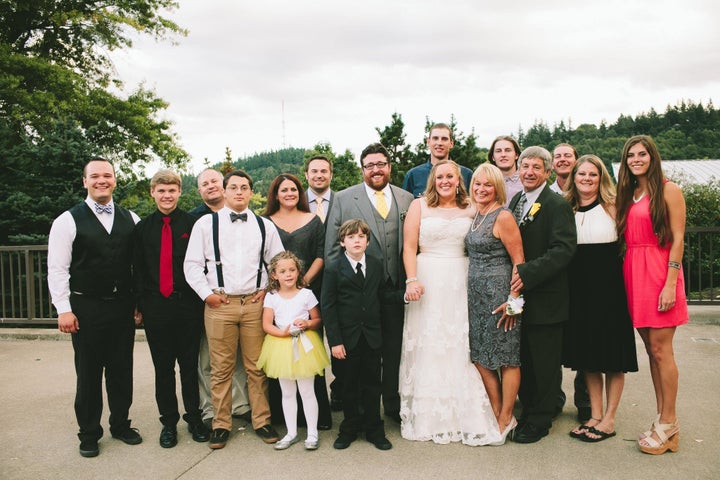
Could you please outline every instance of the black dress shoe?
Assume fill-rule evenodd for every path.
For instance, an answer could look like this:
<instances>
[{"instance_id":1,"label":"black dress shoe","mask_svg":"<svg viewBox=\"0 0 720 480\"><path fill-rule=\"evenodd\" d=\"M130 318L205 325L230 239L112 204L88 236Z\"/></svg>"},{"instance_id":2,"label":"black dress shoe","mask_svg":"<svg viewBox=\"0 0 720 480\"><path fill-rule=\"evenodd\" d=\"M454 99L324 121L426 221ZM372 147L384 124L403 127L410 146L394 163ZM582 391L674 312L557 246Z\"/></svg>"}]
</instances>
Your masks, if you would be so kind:
<instances>
[{"instance_id":1,"label":"black dress shoe","mask_svg":"<svg viewBox=\"0 0 720 480\"><path fill-rule=\"evenodd\" d=\"M79 452L82 457L88 458L98 456L99 452L98 440L82 440L79 447Z\"/></svg>"},{"instance_id":2,"label":"black dress shoe","mask_svg":"<svg viewBox=\"0 0 720 480\"><path fill-rule=\"evenodd\" d=\"M226 444L229 437L229 430L223 429L216 429L212 431L209 442L209 447L212 449L220 449L224 448Z\"/></svg>"},{"instance_id":3,"label":"black dress shoe","mask_svg":"<svg viewBox=\"0 0 720 480\"><path fill-rule=\"evenodd\" d=\"M385 416L389 418L398 424L401 424L401 419L400 415L398 411L391 411L389 412L385 412Z\"/></svg>"},{"instance_id":4,"label":"black dress shoe","mask_svg":"<svg viewBox=\"0 0 720 480\"><path fill-rule=\"evenodd\" d=\"M331 430L332 428L332 422L333 421L329 420L328 421L324 421L318 422L317 426L318 430Z\"/></svg>"},{"instance_id":5,"label":"black dress shoe","mask_svg":"<svg viewBox=\"0 0 720 480\"><path fill-rule=\"evenodd\" d=\"M112 437L120 440L129 445L136 445L142 443L142 438L136 428L127 427L126 429L121 431L112 433Z\"/></svg>"},{"instance_id":6,"label":"black dress shoe","mask_svg":"<svg viewBox=\"0 0 720 480\"><path fill-rule=\"evenodd\" d=\"M381 450L389 450L393 447L392 446L391 442L384 436L380 437L374 438L367 440L371 443L378 449Z\"/></svg>"},{"instance_id":7,"label":"black dress shoe","mask_svg":"<svg viewBox=\"0 0 720 480\"><path fill-rule=\"evenodd\" d=\"M177 445L177 429L174 427L169 427L165 426L162 430L160 436L159 441L161 448L171 448Z\"/></svg>"},{"instance_id":8,"label":"black dress shoe","mask_svg":"<svg viewBox=\"0 0 720 480\"><path fill-rule=\"evenodd\" d=\"M525 425L519 430L516 428L515 432L511 440L514 442L526 444L533 443L537 442L549 433L549 429L541 429L533 424L531 423L525 423Z\"/></svg>"},{"instance_id":9,"label":"black dress shoe","mask_svg":"<svg viewBox=\"0 0 720 480\"><path fill-rule=\"evenodd\" d=\"M345 449L349 447L351 443L355 441L356 437L346 434L340 433L337 438L333 444L333 449Z\"/></svg>"},{"instance_id":10,"label":"black dress shoe","mask_svg":"<svg viewBox=\"0 0 720 480\"><path fill-rule=\"evenodd\" d=\"M200 443L209 441L210 435L210 431L202 421L190 423L188 425L188 430L191 435L193 440Z\"/></svg>"}]
</instances>

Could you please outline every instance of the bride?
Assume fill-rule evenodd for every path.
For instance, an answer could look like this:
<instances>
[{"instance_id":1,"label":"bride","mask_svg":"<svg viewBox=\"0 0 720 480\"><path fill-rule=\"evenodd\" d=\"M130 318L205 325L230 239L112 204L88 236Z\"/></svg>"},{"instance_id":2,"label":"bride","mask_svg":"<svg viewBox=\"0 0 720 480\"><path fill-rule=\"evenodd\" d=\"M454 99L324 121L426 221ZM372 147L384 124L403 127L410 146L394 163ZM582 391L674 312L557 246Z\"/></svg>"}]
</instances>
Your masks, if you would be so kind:
<instances>
[{"instance_id":1,"label":"bride","mask_svg":"<svg viewBox=\"0 0 720 480\"><path fill-rule=\"evenodd\" d=\"M442 444L459 441L468 445L500 444L504 443L480 375L470 360L468 333L467 287L468 258L465 253L464 240L475 212L468 199L458 165L451 161L440 161L432 169L424 196L413 201L404 223L403 259L407 277L406 298L411 301L406 307L400 370L401 434L404 439L435 442Z\"/></svg>"}]
</instances>

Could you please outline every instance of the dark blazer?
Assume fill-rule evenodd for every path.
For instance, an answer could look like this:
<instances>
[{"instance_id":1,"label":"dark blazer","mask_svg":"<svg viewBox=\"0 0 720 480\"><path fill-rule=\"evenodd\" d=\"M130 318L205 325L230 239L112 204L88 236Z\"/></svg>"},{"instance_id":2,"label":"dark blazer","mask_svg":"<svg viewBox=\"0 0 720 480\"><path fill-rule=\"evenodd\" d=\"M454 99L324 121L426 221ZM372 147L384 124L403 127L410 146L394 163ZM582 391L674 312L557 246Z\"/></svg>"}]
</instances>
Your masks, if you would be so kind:
<instances>
[{"instance_id":1,"label":"dark blazer","mask_svg":"<svg viewBox=\"0 0 720 480\"><path fill-rule=\"evenodd\" d=\"M361 334L364 335L370 347L375 349L380 348L382 341L380 306L381 285L383 281L383 269L380 261L366 254L366 277L362 285L358 282L355 271L344 253L326 263L322 288L321 303L322 318L330 347L343 344L347 350L352 350L357 344Z\"/></svg>"},{"instance_id":2,"label":"dark blazer","mask_svg":"<svg viewBox=\"0 0 720 480\"><path fill-rule=\"evenodd\" d=\"M326 222L325 262L343 255L343 250L339 243L337 236L338 229L344 221L356 218L364 219L368 224L371 230L370 244L365 254L381 260L385 257L385 249L381 243L379 230L375 217L374 208L367 195L364 183L360 183L337 193L331 212L328 214ZM413 199L412 194L400 188L390 185L393 197L392 208L398 208L398 239L397 250L399 271L396 278L404 279L404 271L402 259L403 233L403 222L409 206Z\"/></svg>"},{"instance_id":3,"label":"dark blazer","mask_svg":"<svg viewBox=\"0 0 720 480\"><path fill-rule=\"evenodd\" d=\"M526 301L522 318L524 324L537 325L565 322L569 314L569 300L567 268L576 250L577 236L573 211L568 202L562 197L554 192L546 185L536 201L541 207L531 221L526 214L520 226L525 258L525 263L518 265L518 272L524 285L523 295ZM522 191L514 196L508 207L512 212L520 197Z\"/></svg>"}]
</instances>

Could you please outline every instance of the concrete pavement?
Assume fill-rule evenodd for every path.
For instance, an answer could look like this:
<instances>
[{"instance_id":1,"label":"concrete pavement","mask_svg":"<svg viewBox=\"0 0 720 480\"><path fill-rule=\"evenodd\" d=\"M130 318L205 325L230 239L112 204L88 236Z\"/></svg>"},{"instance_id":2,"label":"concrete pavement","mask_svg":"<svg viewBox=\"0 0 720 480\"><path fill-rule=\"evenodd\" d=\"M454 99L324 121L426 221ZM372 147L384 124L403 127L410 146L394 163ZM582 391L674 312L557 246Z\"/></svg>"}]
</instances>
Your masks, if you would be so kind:
<instances>
[{"instance_id":1,"label":"concrete pavement","mask_svg":"<svg viewBox=\"0 0 720 480\"><path fill-rule=\"evenodd\" d=\"M331 447L338 430L321 432L319 451L306 452L299 443L286 451L276 451L264 444L244 422L236 419L227 448L213 452L206 445L193 442L181 421L178 447L163 450L157 442L161 427L154 399L154 375L147 343L138 340L135 346L135 395L130 417L145 439L141 445L131 447L111 438L107 429L107 410L102 421L106 432L100 443L100 456L88 459L79 456L73 407L75 377L71 344L68 336L49 329L0 329L0 479L202 479L291 477L316 479L389 478L397 479L456 478L628 479L720 479L720 440L718 436L720 385L720 307L691 307L691 323L678 329L674 343L680 374L678 409L682 432L680 452L656 457L639 453L634 439L650 425L655 403L645 353L637 336L640 372L628 374L616 424L617 436L594 445L571 439L566 433L576 425L574 408L569 401L547 437L533 445L508 444L500 447L469 447L457 444L439 445L402 440L398 426L389 421L385 427L395 448L385 453L361 439L342 452ZM571 399L573 373L565 371L563 388ZM339 423L341 414L334 414L335 428Z\"/></svg>"}]
</instances>

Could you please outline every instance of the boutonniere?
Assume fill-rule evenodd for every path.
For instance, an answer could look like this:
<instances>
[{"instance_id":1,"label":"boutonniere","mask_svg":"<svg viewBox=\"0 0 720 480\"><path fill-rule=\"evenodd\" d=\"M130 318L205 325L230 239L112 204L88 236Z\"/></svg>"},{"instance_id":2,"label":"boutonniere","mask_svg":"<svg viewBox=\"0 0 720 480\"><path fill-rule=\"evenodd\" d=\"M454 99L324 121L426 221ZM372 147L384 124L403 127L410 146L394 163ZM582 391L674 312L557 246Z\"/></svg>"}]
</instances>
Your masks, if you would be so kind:
<instances>
[{"instance_id":1,"label":"boutonniere","mask_svg":"<svg viewBox=\"0 0 720 480\"><path fill-rule=\"evenodd\" d=\"M181 235L181 239L182 238L184 239L189 238L189 234L188 233L184 233Z\"/></svg>"},{"instance_id":2,"label":"boutonniere","mask_svg":"<svg viewBox=\"0 0 720 480\"><path fill-rule=\"evenodd\" d=\"M405 210L400 212L400 218L401 222L404 222L405 219L407 214L407 210Z\"/></svg>"},{"instance_id":3,"label":"boutonniere","mask_svg":"<svg viewBox=\"0 0 720 480\"><path fill-rule=\"evenodd\" d=\"M522 226L524 225L532 222L539 211L542 205L538 202L534 202L528 212L525 216L521 221L519 225Z\"/></svg>"}]
</instances>

